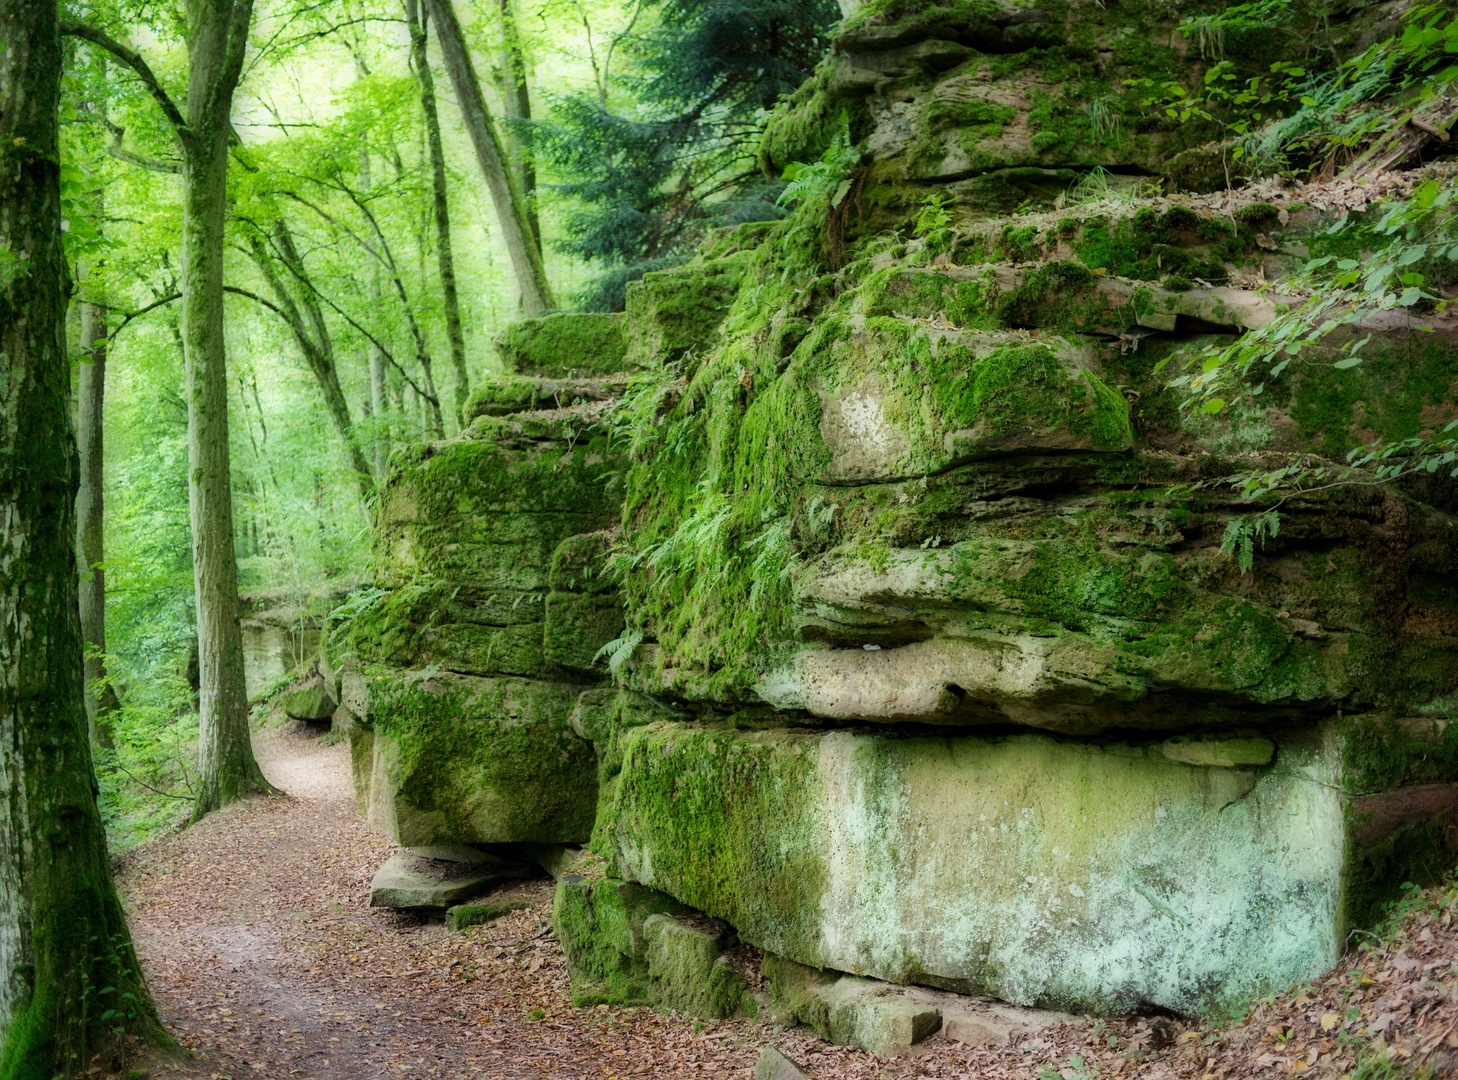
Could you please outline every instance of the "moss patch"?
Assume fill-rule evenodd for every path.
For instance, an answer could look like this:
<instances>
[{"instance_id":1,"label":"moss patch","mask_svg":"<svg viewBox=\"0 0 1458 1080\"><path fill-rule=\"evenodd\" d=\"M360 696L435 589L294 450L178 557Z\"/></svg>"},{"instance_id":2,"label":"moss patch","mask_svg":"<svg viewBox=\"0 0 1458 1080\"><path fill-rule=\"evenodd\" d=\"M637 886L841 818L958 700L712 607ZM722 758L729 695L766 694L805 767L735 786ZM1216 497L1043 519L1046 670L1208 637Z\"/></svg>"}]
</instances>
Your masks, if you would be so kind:
<instances>
[{"instance_id":1,"label":"moss patch","mask_svg":"<svg viewBox=\"0 0 1458 1080\"><path fill-rule=\"evenodd\" d=\"M620 315L596 313L555 313L540 318L509 323L494 339L494 345L507 371L523 375L560 377L618 373L627 369L627 344Z\"/></svg>"}]
</instances>

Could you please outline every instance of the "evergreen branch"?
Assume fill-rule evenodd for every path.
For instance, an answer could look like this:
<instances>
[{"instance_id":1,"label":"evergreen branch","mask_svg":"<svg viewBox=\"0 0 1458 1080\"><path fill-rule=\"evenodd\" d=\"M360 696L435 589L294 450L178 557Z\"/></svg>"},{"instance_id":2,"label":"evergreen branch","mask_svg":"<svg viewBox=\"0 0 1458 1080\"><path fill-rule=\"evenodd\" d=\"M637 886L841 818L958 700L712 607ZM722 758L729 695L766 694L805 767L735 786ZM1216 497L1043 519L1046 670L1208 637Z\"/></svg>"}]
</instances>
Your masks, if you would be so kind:
<instances>
[{"instance_id":1,"label":"evergreen branch","mask_svg":"<svg viewBox=\"0 0 1458 1080\"><path fill-rule=\"evenodd\" d=\"M134 71L162 110L169 123L181 132L187 129L186 120L139 52L117 41L99 29L75 20L62 20L60 26L61 35L78 37L110 52Z\"/></svg>"}]
</instances>

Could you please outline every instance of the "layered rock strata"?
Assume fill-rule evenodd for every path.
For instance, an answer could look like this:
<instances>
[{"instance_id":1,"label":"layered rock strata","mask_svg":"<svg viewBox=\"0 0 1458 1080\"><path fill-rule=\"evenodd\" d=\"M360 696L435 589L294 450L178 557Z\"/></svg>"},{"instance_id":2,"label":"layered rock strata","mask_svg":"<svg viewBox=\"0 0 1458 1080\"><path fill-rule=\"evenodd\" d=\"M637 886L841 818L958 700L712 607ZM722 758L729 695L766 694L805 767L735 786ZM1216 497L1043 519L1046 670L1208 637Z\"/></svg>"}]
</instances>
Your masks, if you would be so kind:
<instances>
[{"instance_id":1,"label":"layered rock strata","mask_svg":"<svg viewBox=\"0 0 1458 1080\"><path fill-rule=\"evenodd\" d=\"M557 314L509 328L497 343L505 369L474 394L460 438L398 452L377 513L376 591L332 640L362 813L399 843L586 844L594 855L574 870L556 855L558 925L579 1000L646 1001L710 1016L772 1007L835 1038L898 1052L956 1011L905 992L902 1012L865 1012L863 978L1058 1010L1198 1010L1262 984L1296 983L1325 970L1398 885L1451 863L1458 812L1458 735L1447 724L1458 679L1453 490L1444 481L1332 488L1291 497L1246 571L1230 553L1242 518L1262 509L1221 479L1248 470L1339 460L1360 442L1428 431L1457 415L1455 335L1377 324L1366 365L1338 372L1318 349L1215 418L1185 410L1169 381L1210 346L1277 317L1283 293L1254 287L1353 240L1326 230L1331 218L1276 188L1206 198L1210 134L1151 116L1123 80L1200 76L1198 55L1137 30L1144 6L880 5L853 12L821 72L772 120L762 151L768 165L810 160L840 142L846 177L804 197L789 220L714 232L692 263L631 285L623 315ZM1093 165L1144 174L1101 193L1087 190ZM1340 30L1356 44L1373 29L1356 21Z\"/></svg>"}]
</instances>

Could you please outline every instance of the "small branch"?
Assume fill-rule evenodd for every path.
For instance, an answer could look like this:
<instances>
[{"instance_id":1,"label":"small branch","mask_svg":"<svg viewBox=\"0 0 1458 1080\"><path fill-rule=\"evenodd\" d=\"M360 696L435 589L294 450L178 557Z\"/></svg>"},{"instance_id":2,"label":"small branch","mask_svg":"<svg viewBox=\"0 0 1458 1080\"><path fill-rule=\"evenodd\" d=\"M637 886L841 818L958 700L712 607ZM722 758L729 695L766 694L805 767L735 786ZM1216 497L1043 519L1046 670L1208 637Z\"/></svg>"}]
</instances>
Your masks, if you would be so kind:
<instances>
[{"instance_id":1,"label":"small branch","mask_svg":"<svg viewBox=\"0 0 1458 1080\"><path fill-rule=\"evenodd\" d=\"M148 157L128 149L123 144L125 129L106 121L102 121L113 133L113 140L107 147L107 153L118 160L150 171L173 174L180 174L183 170L183 163L179 161Z\"/></svg>"},{"instance_id":2,"label":"small branch","mask_svg":"<svg viewBox=\"0 0 1458 1080\"><path fill-rule=\"evenodd\" d=\"M379 349L382 355L417 394L428 401L435 402L435 398L424 391L378 339L310 283L304 282L315 296ZM287 317L277 306L253 293L231 286L225 286L225 291L254 300L273 311L287 321Z\"/></svg>"},{"instance_id":3,"label":"small branch","mask_svg":"<svg viewBox=\"0 0 1458 1080\"><path fill-rule=\"evenodd\" d=\"M111 331L111 336L113 336L126 326L132 320L150 312L173 301L181 298L181 292L174 292L157 300L150 304L134 312L127 313L123 318Z\"/></svg>"},{"instance_id":4,"label":"small branch","mask_svg":"<svg viewBox=\"0 0 1458 1080\"><path fill-rule=\"evenodd\" d=\"M79 21L62 20L60 25L61 35L79 37L110 52L134 71L161 108L169 123L180 131L186 131L187 125L180 111L160 83L140 53L112 38L104 32Z\"/></svg>"},{"instance_id":5,"label":"small branch","mask_svg":"<svg viewBox=\"0 0 1458 1080\"><path fill-rule=\"evenodd\" d=\"M274 312L286 321L290 321L288 315L272 302L250 291L237 287L224 285L224 291L250 299Z\"/></svg>"},{"instance_id":6,"label":"small branch","mask_svg":"<svg viewBox=\"0 0 1458 1080\"><path fill-rule=\"evenodd\" d=\"M1443 142L1448 142L1450 137L1447 131L1436 127L1423 121L1418 120L1414 118L1409 118L1407 123L1414 128L1438 139Z\"/></svg>"},{"instance_id":7,"label":"small branch","mask_svg":"<svg viewBox=\"0 0 1458 1080\"><path fill-rule=\"evenodd\" d=\"M137 777L118 761L114 761L109 764L114 768L124 773L135 783L159 796L180 801L194 801L196 796L188 795L177 795L163 791L149 784ZM184 783L186 781L184 773Z\"/></svg>"}]
</instances>

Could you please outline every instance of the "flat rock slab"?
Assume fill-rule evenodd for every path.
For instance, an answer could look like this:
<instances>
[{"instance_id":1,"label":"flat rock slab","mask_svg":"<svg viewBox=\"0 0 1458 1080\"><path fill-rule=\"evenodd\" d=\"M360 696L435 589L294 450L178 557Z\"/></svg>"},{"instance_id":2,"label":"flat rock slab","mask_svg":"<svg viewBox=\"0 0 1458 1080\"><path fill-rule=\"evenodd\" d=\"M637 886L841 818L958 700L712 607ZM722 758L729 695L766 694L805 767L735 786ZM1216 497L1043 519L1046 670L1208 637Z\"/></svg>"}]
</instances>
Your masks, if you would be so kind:
<instances>
[{"instance_id":1,"label":"flat rock slab","mask_svg":"<svg viewBox=\"0 0 1458 1080\"><path fill-rule=\"evenodd\" d=\"M943 1037L968 1045L1009 1045L1016 1038L1032 1034L1072 1019L1067 1013L1019 1007L998 1002L983 1002L944 992L919 990L914 992L934 995L943 1015Z\"/></svg>"},{"instance_id":2,"label":"flat rock slab","mask_svg":"<svg viewBox=\"0 0 1458 1080\"><path fill-rule=\"evenodd\" d=\"M807 1076L799 1065L770 1044L765 1048L756 1064L755 1080L808 1080Z\"/></svg>"},{"instance_id":3,"label":"flat rock slab","mask_svg":"<svg viewBox=\"0 0 1458 1080\"><path fill-rule=\"evenodd\" d=\"M423 858L403 852L391 858L376 873L372 881L370 906L406 910L444 910L466 899L480 894L500 881L525 876L525 867L491 864L470 864Z\"/></svg>"},{"instance_id":4,"label":"flat rock slab","mask_svg":"<svg viewBox=\"0 0 1458 1080\"><path fill-rule=\"evenodd\" d=\"M811 1024L821 1036L835 1043L858 1046L881 1058L892 1059L914 1055L920 1043L940 1031L942 1037L969 1045L1009 1045L1017 1039L1069 1020L1069 1014L1014 1006L932 988L899 985L853 975L827 978L824 974L812 976L804 990L819 1006L810 1010Z\"/></svg>"},{"instance_id":5,"label":"flat rock slab","mask_svg":"<svg viewBox=\"0 0 1458 1080\"><path fill-rule=\"evenodd\" d=\"M406 848L407 853L417 858L429 860L477 866L491 866L502 867L513 864L491 852L463 844L452 845L448 844Z\"/></svg>"}]
</instances>

